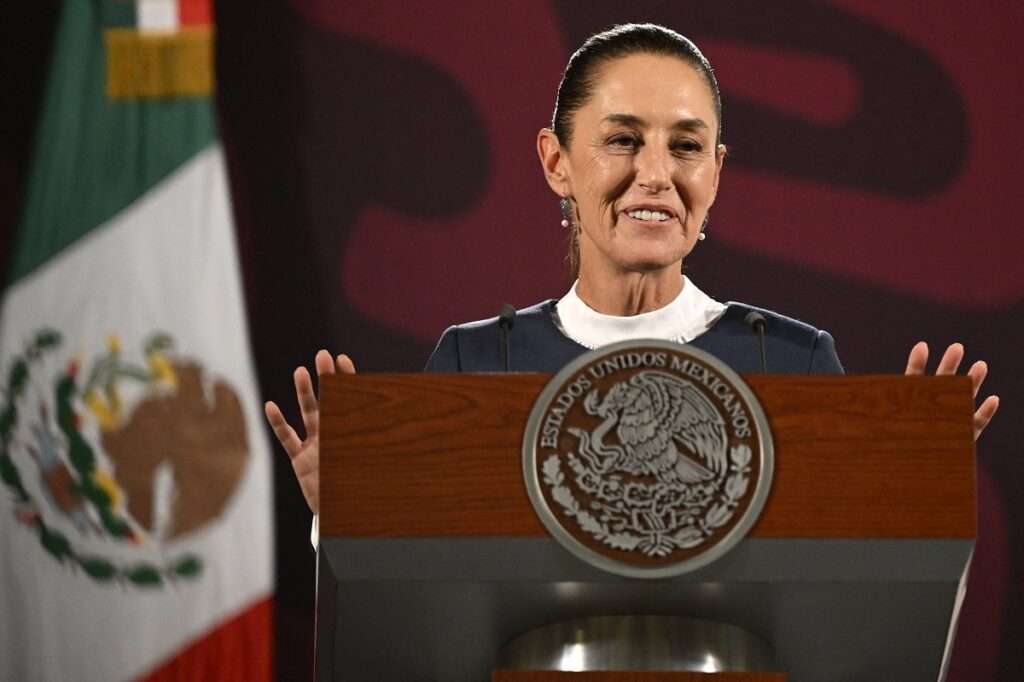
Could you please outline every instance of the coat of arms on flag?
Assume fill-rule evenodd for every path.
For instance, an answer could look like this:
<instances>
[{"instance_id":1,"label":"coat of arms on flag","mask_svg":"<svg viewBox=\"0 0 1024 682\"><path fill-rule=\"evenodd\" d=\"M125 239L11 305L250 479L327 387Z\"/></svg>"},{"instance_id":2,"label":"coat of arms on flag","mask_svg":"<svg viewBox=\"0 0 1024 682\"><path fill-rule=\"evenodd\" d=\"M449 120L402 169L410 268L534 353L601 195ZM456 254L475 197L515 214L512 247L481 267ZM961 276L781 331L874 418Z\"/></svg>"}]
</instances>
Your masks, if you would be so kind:
<instances>
[{"instance_id":1,"label":"coat of arms on flag","mask_svg":"<svg viewBox=\"0 0 1024 682\"><path fill-rule=\"evenodd\" d=\"M109 338L106 351L90 358L64 356L60 332L43 329L32 335L23 353L13 357L0 408L0 477L15 499L15 514L54 559L101 582L118 582L138 586L160 586L176 580L194 578L202 571L203 561L197 554L165 555L161 544L187 534L218 518L241 478L250 448L238 393L223 380L213 380L198 361L174 357L171 337L158 333L147 339L134 362L115 335ZM202 465L205 458L217 458L214 468ZM139 551L127 554L124 547L136 547Z\"/></svg>"}]
</instances>

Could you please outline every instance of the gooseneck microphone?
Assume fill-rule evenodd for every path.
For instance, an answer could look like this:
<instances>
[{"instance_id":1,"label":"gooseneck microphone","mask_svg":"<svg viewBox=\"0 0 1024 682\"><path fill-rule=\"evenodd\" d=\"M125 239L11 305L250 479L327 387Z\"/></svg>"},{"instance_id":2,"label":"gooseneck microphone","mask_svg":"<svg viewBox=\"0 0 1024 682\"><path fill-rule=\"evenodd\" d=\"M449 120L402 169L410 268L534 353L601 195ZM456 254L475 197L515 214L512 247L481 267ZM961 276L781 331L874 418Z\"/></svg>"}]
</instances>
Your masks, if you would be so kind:
<instances>
[{"instance_id":1,"label":"gooseneck microphone","mask_svg":"<svg viewBox=\"0 0 1024 682\"><path fill-rule=\"evenodd\" d=\"M766 318L760 313L756 311L751 311L744 318L747 325L758 335L761 364L762 373L767 374L766 352L765 339L765 332L767 324Z\"/></svg>"},{"instance_id":2,"label":"gooseneck microphone","mask_svg":"<svg viewBox=\"0 0 1024 682\"><path fill-rule=\"evenodd\" d=\"M504 371L509 373L510 363L510 351L509 336L515 322L517 313L515 307L507 303L503 305L499 314L498 322L501 329L501 358L503 362Z\"/></svg>"}]
</instances>

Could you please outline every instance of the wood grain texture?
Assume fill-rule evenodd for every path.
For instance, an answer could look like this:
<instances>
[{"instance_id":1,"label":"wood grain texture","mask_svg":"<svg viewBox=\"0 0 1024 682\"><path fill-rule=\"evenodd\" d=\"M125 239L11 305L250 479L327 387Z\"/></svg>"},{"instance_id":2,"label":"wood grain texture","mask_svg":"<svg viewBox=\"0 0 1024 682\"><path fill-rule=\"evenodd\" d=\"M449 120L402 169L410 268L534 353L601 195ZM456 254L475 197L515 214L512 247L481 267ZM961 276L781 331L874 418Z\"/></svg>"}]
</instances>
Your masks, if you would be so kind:
<instances>
[{"instance_id":1,"label":"wood grain texture","mask_svg":"<svg viewBox=\"0 0 1024 682\"><path fill-rule=\"evenodd\" d=\"M786 682L786 673L760 672L724 672L716 673L682 672L628 671L592 671L584 672L499 670L492 673L491 682Z\"/></svg>"},{"instance_id":2,"label":"wood grain texture","mask_svg":"<svg viewBox=\"0 0 1024 682\"><path fill-rule=\"evenodd\" d=\"M521 439L533 401L550 377L542 374L365 374L325 376L321 389L321 535L339 537L546 536L526 494L522 473ZM967 377L842 376L744 376L768 415L775 442L776 470L773 488L752 537L919 538L972 538L975 534L975 495L971 388Z\"/></svg>"}]
</instances>

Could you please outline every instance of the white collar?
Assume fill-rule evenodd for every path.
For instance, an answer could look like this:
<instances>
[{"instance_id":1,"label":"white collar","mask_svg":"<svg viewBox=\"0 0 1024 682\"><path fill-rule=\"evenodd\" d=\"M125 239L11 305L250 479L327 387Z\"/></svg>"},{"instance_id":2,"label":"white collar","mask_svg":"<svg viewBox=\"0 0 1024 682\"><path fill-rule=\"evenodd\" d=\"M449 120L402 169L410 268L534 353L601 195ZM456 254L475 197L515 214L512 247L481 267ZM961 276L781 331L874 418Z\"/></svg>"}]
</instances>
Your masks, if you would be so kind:
<instances>
[{"instance_id":1,"label":"white collar","mask_svg":"<svg viewBox=\"0 0 1024 682\"><path fill-rule=\"evenodd\" d=\"M681 343L689 342L709 329L725 311L726 306L708 296L685 276L681 292L672 302L657 310L632 316L613 316L600 313L587 306L576 293L578 279L569 291L556 305L557 323L564 334L581 345L590 349L627 339L650 338L675 341Z\"/></svg>"}]
</instances>

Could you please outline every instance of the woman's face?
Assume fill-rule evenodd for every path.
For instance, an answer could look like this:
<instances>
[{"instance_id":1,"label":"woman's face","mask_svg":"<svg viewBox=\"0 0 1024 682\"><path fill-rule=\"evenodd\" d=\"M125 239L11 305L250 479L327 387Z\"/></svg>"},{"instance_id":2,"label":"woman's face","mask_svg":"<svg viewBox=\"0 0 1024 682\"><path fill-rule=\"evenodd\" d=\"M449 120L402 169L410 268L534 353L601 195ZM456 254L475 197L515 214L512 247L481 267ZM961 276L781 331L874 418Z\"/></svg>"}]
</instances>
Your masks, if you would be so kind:
<instances>
[{"instance_id":1,"label":"woman's face","mask_svg":"<svg viewBox=\"0 0 1024 682\"><path fill-rule=\"evenodd\" d=\"M607 271L652 272L676 265L692 250L715 197L725 149L716 145L717 122L710 88L698 71L680 59L664 55L634 54L600 66L590 100L575 113L570 150L560 149L565 191L575 200L580 226L580 273Z\"/></svg>"}]
</instances>

